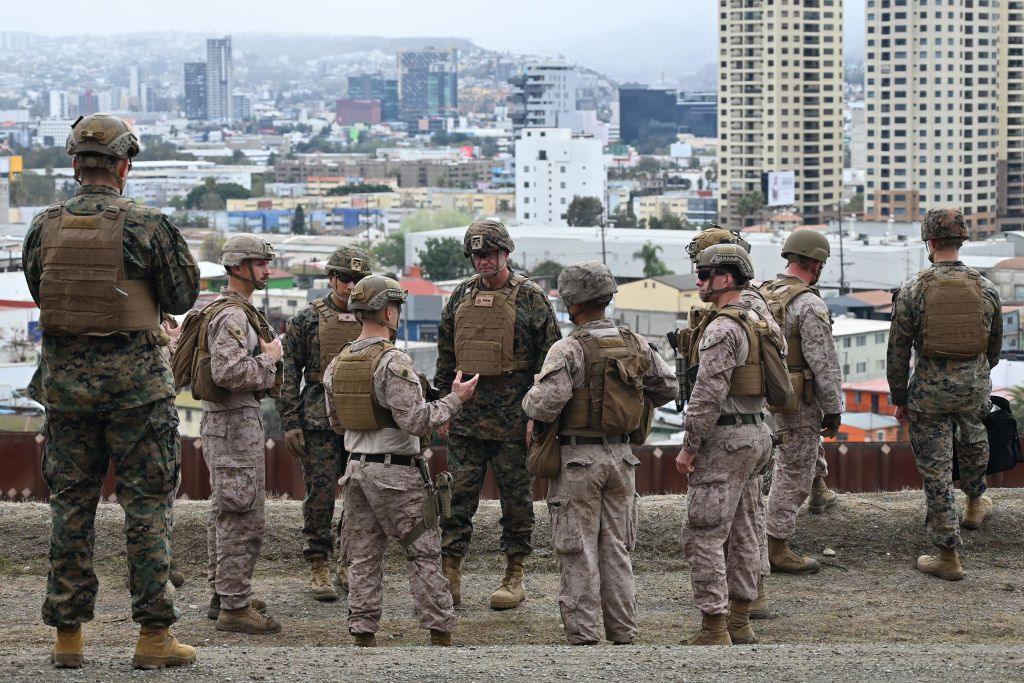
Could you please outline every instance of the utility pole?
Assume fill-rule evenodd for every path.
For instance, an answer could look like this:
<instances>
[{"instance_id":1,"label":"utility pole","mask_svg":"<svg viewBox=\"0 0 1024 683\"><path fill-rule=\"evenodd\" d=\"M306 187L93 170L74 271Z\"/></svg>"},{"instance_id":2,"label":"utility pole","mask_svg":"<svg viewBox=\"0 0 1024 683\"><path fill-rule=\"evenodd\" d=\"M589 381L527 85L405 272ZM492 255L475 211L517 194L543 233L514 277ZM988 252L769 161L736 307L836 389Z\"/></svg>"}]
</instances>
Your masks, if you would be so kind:
<instances>
[{"instance_id":1,"label":"utility pole","mask_svg":"<svg viewBox=\"0 0 1024 683\"><path fill-rule=\"evenodd\" d=\"M839 230L840 258L840 281L839 294L843 295L847 293L845 274L844 243L844 231L842 221L841 203L836 202L836 214L837 226Z\"/></svg>"},{"instance_id":2,"label":"utility pole","mask_svg":"<svg viewBox=\"0 0 1024 683\"><path fill-rule=\"evenodd\" d=\"M601 234L601 243L602 263L606 266L606 246L605 239L606 221L602 216L600 228Z\"/></svg>"}]
</instances>

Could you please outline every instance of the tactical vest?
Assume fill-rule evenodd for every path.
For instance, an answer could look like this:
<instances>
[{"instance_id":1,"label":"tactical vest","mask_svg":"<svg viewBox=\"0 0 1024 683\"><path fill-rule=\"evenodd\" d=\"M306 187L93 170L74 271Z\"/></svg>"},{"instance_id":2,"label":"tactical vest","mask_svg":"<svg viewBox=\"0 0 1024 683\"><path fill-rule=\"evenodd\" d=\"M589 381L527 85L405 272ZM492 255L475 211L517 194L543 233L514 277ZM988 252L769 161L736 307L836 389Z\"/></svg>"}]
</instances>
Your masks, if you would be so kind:
<instances>
[{"instance_id":1,"label":"tactical vest","mask_svg":"<svg viewBox=\"0 0 1024 683\"><path fill-rule=\"evenodd\" d=\"M395 348L392 343L382 340L355 351L348 345L338 354L330 381L330 387L335 414L342 427L347 430L366 431L388 428L398 428L391 411L379 404L375 398L373 388L375 372L384 355Z\"/></svg>"},{"instance_id":2,"label":"tactical vest","mask_svg":"<svg viewBox=\"0 0 1024 683\"><path fill-rule=\"evenodd\" d=\"M620 329L617 336L595 337L588 330L578 329L569 335L582 345L586 378L584 386L573 390L571 398L562 411L559 426L559 433L566 435L610 436L628 434L640 426L644 408L642 380L651 367L635 335Z\"/></svg>"},{"instance_id":3,"label":"tactical vest","mask_svg":"<svg viewBox=\"0 0 1024 683\"><path fill-rule=\"evenodd\" d=\"M322 381L324 370L345 345L355 340L361 334L361 323L350 313L341 313L330 307L325 300L320 299L312 304L318 315L318 340L320 349L319 366L315 369L307 366L305 370L307 383Z\"/></svg>"},{"instance_id":4,"label":"tactical vest","mask_svg":"<svg viewBox=\"0 0 1024 683\"><path fill-rule=\"evenodd\" d=\"M497 290L484 290L479 288L479 276L473 277L455 314L455 345L456 367L466 375L497 376L530 369L531 365L526 359L517 359L514 355L514 345L516 314L516 298L527 278L519 274L513 274L510 279L511 287L507 286Z\"/></svg>"},{"instance_id":5,"label":"tactical vest","mask_svg":"<svg viewBox=\"0 0 1024 683\"><path fill-rule=\"evenodd\" d=\"M952 272L943 277L938 277L932 269L918 273L924 285L924 309L922 321L922 355L941 359L964 360L973 359L987 352L989 333L984 314L986 304L980 276L974 269Z\"/></svg>"},{"instance_id":6,"label":"tactical vest","mask_svg":"<svg viewBox=\"0 0 1024 683\"><path fill-rule=\"evenodd\" d=\"M769 309L781 329L786 336L787 349L786 364L790 371L801 371L809 370L809 366L802 352L800 327L797 323L790 332L786 333L786 312L790 303L802 294L809 292L819 297L817 290L798 278L785 278L766 282L761 286L760 291L768 303Z\"/></svg>"},{"instance_id":7,"label":"tactical vest","mask_svg":"<svg viewBox=\"0 0 1024 683\"><path fill-rule=\"evenodd\" d=\"M761 360L760 339L752 321L748 317L747 312L740 309L727 307L710 311L702 316L698 328L691 336L687 355L688 363L688 386L691 391L699 363L699 343L709 324L717 317L724 316L736 321L743 329L748 341L748 355L743 364L734 368L731 377L728 395L740 397L762 397L766 395L764 370Z\"/></svg>"},{"instance_id":8,"label":"tactical vest","mask_svg":"<svg viewBox=\"0 0 1024 683\"><path fill-rule=\"evenodd\" d=\"M77 215L68 211L63 203L49 208L40 229L42 233L42 273L40 289L40 326L45 334L105 336L122 332L159 331L160 315L152 284L148 278L128 280L125 273L123 229L128 210L133 204L129 200L113 199L103 212L90 215Z\"/></svg>"}]
</instances>

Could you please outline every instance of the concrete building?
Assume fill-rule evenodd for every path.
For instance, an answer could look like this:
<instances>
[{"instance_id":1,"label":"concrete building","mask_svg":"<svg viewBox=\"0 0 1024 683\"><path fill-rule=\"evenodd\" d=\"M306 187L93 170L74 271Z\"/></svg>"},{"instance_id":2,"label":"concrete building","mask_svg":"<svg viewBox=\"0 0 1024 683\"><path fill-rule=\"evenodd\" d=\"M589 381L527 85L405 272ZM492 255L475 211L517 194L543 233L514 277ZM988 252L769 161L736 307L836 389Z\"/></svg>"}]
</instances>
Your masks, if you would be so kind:
<instances>
[{"instance_id":1,"label":"concrete building","mask_svg":"<svg viewBox=\"0 0 1024 683\"><path fill-rule=\"evenodd\" d=\"M620 285L614 299L614 318L639 334L654 337L662 337L667 332L685 324L692 306L700 303L695 276L690 274L651 277Z\"/></svg>"},{"instance_id":2,"label":"concrete building","mask_svg":"<svg viewBox=\"0 0 1024 683\"><path fill-rule=\"evenodd\" d=\"M400 103L400 116L403 121L413 122L426 117L444 117L458 110L458 51L454 48L448 49L400 50L397 55L398 69L398 84Z\"/></svg>"},{"instance_id":3,"label":"concrete building","mask_svg":"<svg viewBox=\"0 0 1024 683\"><path fill-rule=\"evenodd\" d=\"M888 321L867 320L856 318L837 318L833 325L833 337L844 382L851 383L865 382L886 377L887 348L890 324Z\"/></svg>"},{"instance_id":4,"label":"concrete building","mask_svg":"<svg viewBox=\"0 0 1024 683\"><path fill-rule=\"evenodd\" d=\"M795 199L791 209L800 214L807 224L822 224L841 197L843 36L842 3L825 0L780 0L771 4L758 0L719 0L718 111L719 165L719 216L724 225L742 226L756 222L756 216L741 208L741 200L761 190L762 173L792 171L795 175Z\"/></svg>"},{"instance_id":5,"label":"concrete building","mask_svg":"<svg viewBox=\"0 0 1024 683\"><path fill-rule=\"evenodd\" d=\"M228 36L220 39L207 39L206 77L207 115L210 120L228 122L232 121L233 117L232 106L233 72L232 39Z\"/></svg>"},{"instance_id":6,"label":"concrete building","mask_svg":"<svg viewBox=\"0 0 1024 683\"><path fill-rule=\"evenodd\" d=\"M997 231L997 164L998 122L999 10L995 3L955 3L942 6L922 0L878 0L867 8L865 77L867 112L867 182L864 214L869 218L921 219L929 207L954 206L962 208L975 236L984 237Z\"/></svg>"},{"instance_id":7,"label":"concrete building","mask_svg":"<svg viewBox=\"0 0 1024 683\"><path fill-rule=\"evenodd\" d=\"M346 126L361 123L373 125L381 123L382 119L382 108L380 100L372 99L346 99L337 99L336 106L336 123Z\"/></svg>"},{"instance_id":8,"label":"concrete building","mask_svg":"<svg viewBox=\"0 0 1024 683\"><path fill-rule=\"evenodd\" d=\"M997 158L997 207L1000 229L1004 231L1013 230L1024 230L1024 3L1015 0L1001 3L1002 18L999 23L1000 31L999 42L998 103L999 129Z\"/></svg>"},{"instance_id":9,"label":"concrete building","mask_svg":"<svg viewBox=\"0 0 1024 683\"><path fill-rule=\"evenodd\" d=\"M681 94L672 90L654 89L641 85L627 85L619 88L618 94L619 128L619 139L626 144L646 146L650 145L663 146L676 142L679 134L689 134L699 137L711 138L717 135L718 104L715 93L703 93Z\"/></svg>"},{"instance_id":10,"label":"concrete building","mask_svg":"<svg viewBox=\"0 0 1024 683\"><path fill-rule=\"evenodd\" d=\"M207 103L207 64L203 62L184 63L185 116L188 120L207 120L208 116Z\"/></svg>"},{"instance_id":11,"label":"concrete building","mask_svg":"<svg viewBox=\"0 0 1024 683\"><path fill-rule=\"evenodd\" d=\"M365 100L376 100L380 101L381 117L383 121L399 121L399 99L398 80L386 78L380 73L373 74L365 73L347 77L348 89L347 95L348 99Z\"/></svg>"},{"instance_id":12,"label":"concrete building","mask_svg":"<svg viewBox=\"0 0 1024 683\"><path fill-rule=\"evenodd\" d=\"M509 79L512 89L508 97L508 115L513 124L514 135L518 136L522 128L548 128L573 127L568 115L576 111L577 71L572 64L557 62L538 62L526 64L522 73Z\"/></svg>"},{"instance_id":13,"label":"concrete building","mask_svg":"<svg viewBox=\"0 0 1024 683\"><path fill-rule=\"evenodd\" d=\"M567 226L567 210L574 197L596 197L604 207L607 176L605 159L600 141L590 138L574 136L569 128L525 128L515 144L516 176L516 217L523 223Z\"/></svg>"},{"instance_id":14,"label":"concrete building","mask_svg":"<svg viewBox=\"0 0 1024 683\"><path fill-rule=\"evenodd\" d=\"M253 96L248 94L234 94L232 97L232 112L235 120L244 121L248 121L254 119L254 109Z\"/></svg>"}]
</instances>

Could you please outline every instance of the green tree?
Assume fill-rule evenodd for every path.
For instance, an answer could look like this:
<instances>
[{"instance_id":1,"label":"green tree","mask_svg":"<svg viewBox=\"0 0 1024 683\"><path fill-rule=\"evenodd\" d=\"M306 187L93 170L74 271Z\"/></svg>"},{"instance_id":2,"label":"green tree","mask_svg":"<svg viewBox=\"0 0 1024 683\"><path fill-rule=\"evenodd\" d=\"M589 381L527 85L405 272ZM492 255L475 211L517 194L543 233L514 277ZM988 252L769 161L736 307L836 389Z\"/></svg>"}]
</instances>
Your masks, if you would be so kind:
<instances>
[{"instance_id":1,"label":"green tree","mask_svg":"<svg viewBox=\"0 0 1024 683\"><path fill-rule=\"evenodd\" d=\"M402 220L401 227L404 231L411 232L468 226L474 218L470 215L456 210L443 210L439 211L421 210L407 216Z\"/></svg>"},{"instance_id":2,"label":"green tree","mask_svg":"<svg viewBox=\"0 0 1024 683\"><path fill-rule=\"evenodd\" d=\"M214 231L209 234L203 241L200 246L200 255L203 260L216 263L220 261L220 253L226 238L222 232Z\"/></svg>"},{"instance_id":3,"label":"green tree","mask_svg":"<svg viewBox=\"0 0 1024 683\"><path fill-rule=\"evenodd\" d=\"M530 272L531 277L538 278L557 278L560 272L564 269L564 265L554 260L545 260L535 265Z\"/></svg>"},{"instance_id":4,"label":"green tree","mask_svg":"<svg viewBox=\"0 0 1024 683\"><path fill-rule=\"evenodd\" d=\"M1010 408L1017 422L1018 427L1018 431L1024 433L1024 386L1017 386L1010 388Z\"/></svg>"},{"instance_id":5,"label":"green tree","mask_svg":"<svg viewBox=\"0 0 1024 683\"><path fill-rule=\"evenodd\" d=\"M635 215L633 212L631 201L626 201L619 204L611 215L610 220L613 226L619 228L637 228L637 223Z\"/></svg>"},{"instance_id":6,"label":"green tree","mask_svg":"<svg viewBox=\"0 0 1024 683\"><path fill-rule=\"evenodd\" d=\"M764 199L760 190L755 190L754 192L741 196L737 203L737 209L741 217L741 226L745 226L747 217L752 214L760 210L764 205Z\"/></svg>"},{"instance_id":7,"label":"green tree","mask_svg":"<svg viewBox=\"0 0 1024 683\"><path fill-rule=\"evenodd\" d=\"M471 271L469 260L464 257L462 240L452 237L443 238L429 238L424 242L425 249L416 251L427 279L439 281L456 279L468 275Z\"/></svg>"},{"instance_id":8,"label":"green tree","mask_svg":"<svg viewBox=\"0 0 1024 683\"><path fill-rule=\"evenodd\" d=\"M376 243L372 248L373 255L376 262L380 267L399 273L403 272L405 268L405 231L399 230L387 235Z\"/></svg>"},{"instance_id":9,"label":"green tree","mask_svg":"<svg viewBox=\"0 0 1024 683\"><path fill-rule=\"evenodd\" d=\"M636 173L651 174L658 173L661 169L661 163L656 159L649 156L644 156L639 159L635 167Z\"/></svg>"},{"instance_id":10,"label":"green tree","mask_svg":"<svg viewBox=\"0 0 1024 683\"><path fill-rule=\"evenodd\" d=\"M663 210L659 217L651 216L648 222L648 227L652 229L677 230L683 230L689 227L689 222L667 211Z\"/></svg>"},{"instance_id":11,"label":"green tree","mask_svg":"<svg viewBox=\"0 0 1024 683\"><path fill-rule=\"evenodd\" d=\"M207 216L194 214L184 211L176 211L170 217L171 222L176 226L180 228L190 227L193 228L205 228L209 227L209 220Z\"/></svg>"},{"instance_id":12,"label":"green tree","mask_svg":"<svg viewBox=\"0 0 1024 683\"><path fill-rule=\"evenodd\" d=\"M251 197L252 193L240 185L233 183L217 183L214 177L207 177L202 184L192 189L185 198L184 209L222 210L226 208L226 200L231 199L247 199Z\"/></svg>"},{"instance_id":13,"label":"green tree","mask_svg":"<svg viewBox=\"0 0 1024 683\"><path fill-rule=\"evenodd\" d=\"M307 233L305 214L302 204L298 204L295 209L292 216L290 225L291 233L297 235L303 235Z\"/></svg>"},{"instance_id":14,"label":"green tree","mask_svg":"<svg viewBox=\"0 0 1024 683\"><path fill-rule=\"evenodd\" d=\"M21 173L14 176L10 182L10 204L17 207L36 206L46 206L56 201L56 189L55 178L51 175L40 175L33 173Z\"/></svg>"},{"instance_id":15,"label":"green tree","mask_svg":"<svg viewBox=\"0 0 1024 683\"><path fill-rule=\"evenodd\" d=\"M644 264L643 271L645 277L652 277L673 274L673 273L660 258L658 254L662 251L661 245L654 245L649 241L643 245L639 251L633 254L633 258L642 260Z\"/></svg>"},{"instance_id":16,"label":"green tree","mask_svg":"<svg viewBox=\"0 0 1024 683\"><path fill-rule=\"evenodd\" d=\"M595 197L584 197L575 195L567 210L566 219L569 226L575 226L590 227L600 225L604 209L599 199Z\"/></svg>"},{"instance_id":17,"label":"green tree","mask_svg":"<svg viewBox=\"0 0 1024 683\"><path fill-rule=\"evenodd\" d=\"M388 185L376 184L359 183L350 185L338 186L327 189L326 196L343 196L358 193L370 193L391 192L392 188Z\"/></svg>"}]
</instances>

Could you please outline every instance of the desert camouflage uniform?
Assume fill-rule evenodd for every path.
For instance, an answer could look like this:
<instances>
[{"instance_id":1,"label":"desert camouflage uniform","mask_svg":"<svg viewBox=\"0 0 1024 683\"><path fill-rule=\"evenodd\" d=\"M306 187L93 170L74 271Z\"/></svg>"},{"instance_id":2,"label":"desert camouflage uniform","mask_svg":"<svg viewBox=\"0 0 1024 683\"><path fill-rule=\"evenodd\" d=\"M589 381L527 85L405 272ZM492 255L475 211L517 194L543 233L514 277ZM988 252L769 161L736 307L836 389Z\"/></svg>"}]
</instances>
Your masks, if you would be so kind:
<instances>
[{"instance_id":1,"label":"desert camouflage uniform","mask_svg":"<svg viewBox=\"0 0 1024 683\"><path fill-rule=\"evenodd\" d=\"M252 573L262 547L265 519L265 437L257 392L271 389L275 384L276 364L268 355L259 352L259 339L240 306L228 306L209 321L208 346L211 356L211 372L214 384L233 392L223 404L203 400L203 419L200 427L204 458L210 473L211 495L208 517L208 581L215 594L220 596L222 609L232 610L245 608L250 602ZM224 287L221 296L246 301L241 295Z\"/></svg>"},{"instance_id":2,"label":"desert camouflage uniform","mask_svg":"<svg viewBox=\"0 0 1024 683\"><path fill-rule=\"evenodd\" d=\"M814 378L815 400L809 404L800 401L798 413L790 415L775 415L777 429L783 433L783 441L777 448L767 511L767 532L777 539L788 539L793 535L800 507L809 494L815 476L827 477L821 434L823 415L842 413L842 376L832 336L829 310L815 289L794 298L785 311L785 333L789 338L795 329L800 329L801 351ZM783 272L776 277L802 284L800 280Z\"/></svg>"},{"instance_id":3,"label":"desert camouflage uniform","mask_svg":"<svg viewBox=\"0 0 1024 683\"><path fill-rule=\"evenodd\" d=\"M453 475L453 516L444 523L443 554L464 557L468 551L472 530L472 519L479 505L479 497L489 463L498 488L502 511L501 549L508 555L529 554L532 549L530 542L533 527L532 478L526 470L525 426L526 420L521 403L550 346L561 337L553 310L544 292L532 282L525 282L517 295L513 357L530 362L531 368L498 377L480 377L473 400L452 423L448 444L448 466ZM435 385L442 396L448 393L456 373L455 348L455 313L471 288L467 280L458 286L444 308L438 334L438 356Z\"/></svg>"},{"instance_id":4,"label":"desert camouflage uniform","mask_svg":"<svg viewBox=\"0 0 1024 683\"><path fill-rule=\"evenodd\" d=\"M306 543L303 554L306 560L327 559L335 545L333 519L336 500L336 485L343 473L347 459L342 436L332 430L325 410L324 389L322 382L311 377L320 372L319 313L310 305L288 320L286 334L283 339L284 369L282 392L276 403L285 431L302 428L305 439L305 453L300 454L306 492L303 502L303 533ZM329 309L347 316L353 315L341 310L329 295L323 298ZM300 392L302 380L306 382Z\"/></svg>"},{"instance_id":5,"label":"desert camouflage uniform","mask_svg":"<svg viewBox=\"0 0 1024 683\"><path fill-rule=\"evenodd\" d=\"M987 433L982 421L990 406L989 397L992 389L990 369L998 363L1002 344L1002 320L999 293L991 282L982 276L981 281L986 304L984 319L989 329L988 349L986 354L965 361L934 358L921 355L925 288L920 275L916 275L902 285L896 298L888 347L887 371L893 405L908 407L910 436L927 501L927 526L931 540L935 545L948 548L961 546L959 522L952 489L952 456L955 449L959 461L961 490L969 497L978 497L986 490L985 473L989 456ZM930 269L936 276L968 270L961 261L937 262ZM914 371L910 377L911 348L916 349Z\"/></svg>"},{"instance_id":6,"label":"desert camouflage uniform","mask_svg":"<svg viewBox=\"0 0 1024 683\"><path fill-rule=\"evenodd\" d=\"M46 625L67 627L92 620L98 584L93 565L95 511L110 460L114 462L118 503L124 508L133 620L141 624L169 625L178 615L165 589L169 564L168 511L181 466L172 376L155 332L135 332L104 336L43 336L41 356L29 393L46 408L46 443L42 466L52 514L47 592L42 611ZM178 229L156 210L132 206L124 223L124 268L128 279L149 278L161 310L178 315L187 311L198 296L199 271ZM42 271L42 212L33 222L24 242L23 269L32 296L38 304ZM107 187L86 184L64 205L71 213L87 215L102 212L119 193Z\"/></svg>"},{"instance_id":7,"label":"desert camouflage uniform","mask_svg":"<svg viewBox=\"0 0 1024 683\"><path fill-rule=\"evenodd\" d=\"M690 565L695 604L706 615L728 613L729 598L747 601L755 601L762 562L756 520L756 498L758 494L758 475L771 454L771 431L765 423L717 426L720 416L734 414L764 414L767 406L763 397L728 397L729 384L734 368L744 363L749 350L745 333L739 324L723 315L708 325L699 343L699 371L686 409L684 449L695 454L694 471L688 476L687 513L682 529L684 552Z\"/></svg>"},{"instance_id":8,"label":"desert camouflage uniform","mask_svg":"<svg viewBox=\"0 0 1024 683\"><path fill-rule=\"evenodd\" d=\"M462 408L462 401L453 393L435 402L426 403L412 358L398 349L388 352L379 362L373 377L374 397L381 406L390 410L399 429L383 429L371 431L345 430L345 445L352 455L341 483L345 507L341 533L349 562L348 626L350 634L373 633L379 631L383 599L383 561L388 538L399 540L421 521L427 490L417 466L362 462L358 455L386 453L414 456L420 451L420 438L456 416ZM408 563L410 587L421 627L450 633L455 627L455 614L448 582L441 570L441 545L439 529L426 529L405 551ZM332 403L332 394L329 390L325 394L325 405L335 432L342 433ZM371 337L353 342L350 348L355 351L383 340ZM333 360L325 370L324 378L333 377Z\"/></svg>"},{"instance_id":9,"label":"desert camouflage uniform","mask_svg":"<svg viewBox=\"0 0 1024 683\"><path fill-rule=\"evenodd\" d=\"M630 555L636 540L638 518L635 485L635 470L639 463L628 443L566 445L561 447L562 469L560 476L549 482L547 501L552 523L552 542L561 574L559 604L568 642L574 644L598 642L598 624L603 612L606 637L613 642L630 643L637 635L635 587ZM587 381L583 347L577 339L567 338L556 342L548 351L541 373L523 401L523 409L530 418L547 423L556 422L575 389L583 387ZM641 342L650 363L650 369L644 379L645 394L658 406L674 399L678 392L678 384L673 371L649 345ZM614 323L605 318L581 325L596 338L620 335Z\"/></svg>"}]
</instances>

